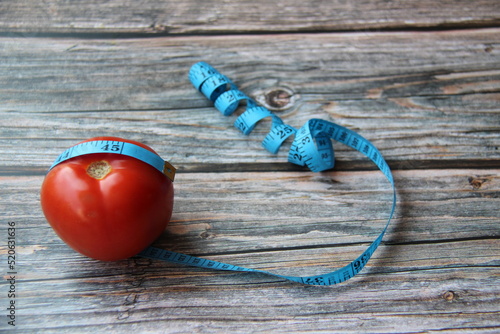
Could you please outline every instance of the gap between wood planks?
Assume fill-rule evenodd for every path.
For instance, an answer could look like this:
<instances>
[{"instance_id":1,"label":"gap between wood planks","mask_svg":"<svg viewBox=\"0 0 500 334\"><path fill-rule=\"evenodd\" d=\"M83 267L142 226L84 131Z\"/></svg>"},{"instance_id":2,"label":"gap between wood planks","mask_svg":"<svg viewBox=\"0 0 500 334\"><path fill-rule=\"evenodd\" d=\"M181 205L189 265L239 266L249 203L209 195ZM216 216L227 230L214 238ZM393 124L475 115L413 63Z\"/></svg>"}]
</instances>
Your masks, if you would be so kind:
<instances>
[{"instance_id":1,"label":"gap between wood planks","mask_svg":"<svg viewBox=\"0 0 500 334\"><path fill-rule=\"evenodd\" d=\"M177 173L209 173L246 172L309 172L307 168L299 166L286 162L277 162L275 163L220 163L222 164L208 163L199 164L191 163L187 163L177 166ZM500 159L480 159L472 161L467 159L439 159L441 160L396 161L386 160L393 171L400 170L450 169L486 169L497 168L500 164ZM25 167L12 165L0 167L0 176L44 176L47 172L47 168L43 167ZM374 164L366 159L366 161L362 160L350 161L336 161L336 165L333 171L366 171L379 170Z\"/></svg>"},{"instance_id":2,"label":"gap between wood planks","mask_svg":"<svg viewBox=\"0 0 500 334\"><path fill-rule=\"evenodd\" d=\"M499 24L498 20L493 19L488 21L475 21L459 23L442 23L430 26L415 26L401 25L381 27L367 27L339 29L317 29L317 27L305 27L296 29L284 30L246 30L202 30L194 32L172 32L169 28L159 29L154 29L154 27L146 31L130 32L124 32L114 31L110 32L96 31L66 32L48 31L22 32L0 31L0 37L19 38L57 38L90 39L102 40L111 39L139 39L150 38L181 37L230 36L247 36L286 35L314 33L315 35L336 33L340 34L359 33L382 33L386 32L390 33L397 32L407 33L418 32L439 32L475 29L483 29L498 28Z\"/></svg>"},{"instance_id":3,"label":"gap between wood planks","mask_svg":"<svg viewBox=\"0 0 500 334\"><path fill-rule=\"evenodd\" d=\"M289 247L252 249L247 250L212 252L191 254L189 255L203 257L214 256L237 255L268 253L275 253L302 250L324 249L329 248L339 248L351 246L369 246L370 242L349 242L343 243L326 244ZM499 237L491 236L479 236L477 237L463 238L445 239L413 240L401 242L387 241L382 241L381 245L392 246L417 245L439 244L486 240L496 240L500 239ZM490 267L498 267L493 265Z\"/></svg>"}]
</instances>

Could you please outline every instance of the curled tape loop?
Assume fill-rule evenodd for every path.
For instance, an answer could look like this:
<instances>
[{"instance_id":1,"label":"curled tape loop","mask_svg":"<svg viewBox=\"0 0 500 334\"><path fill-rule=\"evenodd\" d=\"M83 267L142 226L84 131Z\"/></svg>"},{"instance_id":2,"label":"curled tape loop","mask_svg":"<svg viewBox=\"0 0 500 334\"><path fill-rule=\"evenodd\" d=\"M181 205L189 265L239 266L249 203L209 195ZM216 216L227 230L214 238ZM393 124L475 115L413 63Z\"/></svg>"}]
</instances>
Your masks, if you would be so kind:
<instances>
[{"instance_id":1,"label":"curled tape loop","mask_svg":"<svg viewBox=\"0 0 500 334\"><path fill-rule=\"evenodd\" d=\"M282 143L290 137L295 136L288 155L288 161L303 166L307 166L311 171L318 172L334 168L334 153L331 139L342 143L364 154L380 169L392 186L392 205L388 219L382 231L363 253L346 266L326 274L302 277L296 276L287 276L259 270L242 267L165 250L150 246L137 255L139 256L204 268L232 271L261 273L296 282L309 285L334 285L345 281L355 276L366 264L380 244L393 216L396 205L396 191L392 174L388 165L376 147L369 141L353 131L329 121L318 119L310 119L304 126L298 130L286 124L278 117L265 108L260 106L242 92L226 77L217 72L214 68L203 61L192 66L189 74L189 78L193 85L214 103L215 107L226 116L231 115L238 107L242 101L246 100L247 110L239 116L234 125L246 135L251 132L259 121L267 117L272 117L271 129L264 139L262 144L270 153L277 153ZM121 154L134 157L149 164L165 174L173 180L175 168L155 154L141 147L129 143L112 141L91 141L71 147L60 155L51 167L76 156L93 153L110 153Z\"/></svg>"},{"instance_id":2,"label":"curled tape loop","mask_svg":"<svg viewBox=\"0 0 500 334\"><path fill-rule=\"evenodd\" d=\"M140 253L139 255L144 257L204 268L220 270L244 272L252 272L265 274L292 281L308 285L334 285L345 281L353 277L362 270L380 244L384 235L387 230L396 207L396 190L392 174L389 167L378 150L372 143L353 131L339 125L330 122L314 119L306 123L307 127L302 129L298 136L299 140L306 138L311 131L317 135L322 134L326 134L315 138L331 138L341 142L359 151L369 158L380 169L392 186L392 205L388 219L383 229L376 239L370 244L366 250L353 261L347 265L332 272L320 275L310 276L290 276L282 275L266 271L253 269L187 255L171 251L164 250L154 247L149 247ZM309 146L300 146L301 152L307 159L311 154L311 152L306 152Z\"/></svg>"},{"instance_id":3,"label":"curled tape loop","mask_svg":"<svg viewBox=\"0 0 500 334\"><path fill-rule=\"evenodd\" d=\"M222 78L216 70L206 63L202 62L192 66L189 74L189 78L195 87L211 100L215 98L214 105L223 115L228 116L232 114L243 100L247 100L247 109L237 118L234 125L246 135L250 134L258 122L264 118L271 117L272 121L271 129L263 141L263 145L270 153L277 153L283 142L291 136L295 136L288 157L288 161L302 166L306 165L311 171L318 172L334 168L334 152L331 138L359 151L373 161L386 177L391 184L393 193L392 206L386 225L378 236L360 256L346 266L326 274L302 277L281 275L265 271L242 267L165 250L153 247L149 247L139 254L144 257L172 262L204 268L210 268L220 270L262 273L308 285L332 285L343 282L355 276L366 264L380 244L394 214L396 203L396 192L393 177L389 167L378 150L367 140L353 131L331 122L319 119L311 119L303 127L298 130L284 123L281 119L240 92L234 84L217 86L211 83L210 79L217 79ZM222 92L225 87L226 91Z\"/></svg>"}]
</instances>

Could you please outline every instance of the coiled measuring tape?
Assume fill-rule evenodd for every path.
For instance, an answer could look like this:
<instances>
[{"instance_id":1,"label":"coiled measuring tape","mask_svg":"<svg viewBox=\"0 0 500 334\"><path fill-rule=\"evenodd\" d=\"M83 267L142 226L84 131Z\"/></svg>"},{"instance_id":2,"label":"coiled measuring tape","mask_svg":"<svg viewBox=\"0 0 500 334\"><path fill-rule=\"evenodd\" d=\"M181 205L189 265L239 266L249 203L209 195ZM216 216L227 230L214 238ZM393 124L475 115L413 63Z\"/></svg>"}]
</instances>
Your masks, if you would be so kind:
<instances>
[{"instance_id":1,"label":"coiled measuring tape","mask_svg":"<svg viewBox=\"0 0 500 334\"><path fill-rule=\"evenodd\" d=\"M325 171L334 167L334 153L331 139L338 141L364 154L380 169L392 186L392 205L387 222L381 232L362 254L346 266L325 274L310 276L287 276L266 271L248 268L166 250L150 246L137 255L144 257L203 268L229 271L262 273L291 281L309 285L334 285L345 281L353 277L362 270L380 244L393 216L396 205L396 191L391 171L383 157L376 147L366 139L353 131L329 121L318 119L309 120L303 127L298 130L286 124L277 116L238 90L235 84L205 62L194 64L189 73L189 78L195 87L214 103L215 107L225 116L229 116L239 107L240 103L246 100L247 109L235 122L235 126L248 136L258 122L267 117L272 117L272 128L263 141L263 146L272 153L277 153L280 147L287 138L295 136L288 155L288 161L306 167L315 172ZM139 146L126 142L101 140L82 143L70 148L61 154L50 168L73 157L95 153L110 153L121 154L136 158L152 166L174 181L175 168L155 154Z\"/></svg>"},{"instance_id":2,"label":"coiled measuring tape","mask_svg":"<svg viewBox=\"0 0 500 334\"><path fill-rule=\"evenodd\" d=\"M301 277L295 276L287 276L260 270L252 269L187 255L152 247L150 247L139 254L145 257L199 267L231 271L262 273L296 282L311 285L333 285L347 280L355 276L366 264L380 244L394 213L396 205L396 191L391 170L378 149L366 139L355 132L339 125L322 119L310 119L302 128L298 129L286 124L277 116L267 109L259 105L255 101L239 90L232 81L205 62L200 62L193 65L189 72L189 78L194 87L207 97L224 116L230 116L237 110L240 105L246 102L246 110L235 120L234 124L243 134L248 135L262 119L270 117L272 121L271 129L262 142L263 147L273 154L277 153L282 144L291 136L295 136L288 155L289 162L302 166L307 166L311 171L316 172L328 170L334 167L334 152L331 138L361 152L366 156L380 169L392 186L392 205L387 222L379 235L358 258L340 269L321 275Z\"/></svg>"}]
</instances>

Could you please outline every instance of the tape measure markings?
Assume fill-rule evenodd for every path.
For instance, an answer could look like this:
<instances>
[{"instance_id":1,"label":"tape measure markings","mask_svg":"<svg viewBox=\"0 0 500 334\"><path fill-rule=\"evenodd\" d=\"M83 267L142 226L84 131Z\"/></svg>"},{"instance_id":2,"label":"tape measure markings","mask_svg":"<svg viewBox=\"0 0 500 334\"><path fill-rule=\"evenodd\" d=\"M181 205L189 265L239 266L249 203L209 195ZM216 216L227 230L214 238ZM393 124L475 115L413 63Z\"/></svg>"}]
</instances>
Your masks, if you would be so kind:
<instances>
[{"instance_id":1,"label":"tape measure markings","mask_svg":"<svg viewBox=\"0 0 500 334\"><path fill-rule=\"evenodd\" d=\"M233 85L230 79L223 75L219 74L214 74L209 77L205 80L203 82L201 87L201 91L207 98L213 102L224 92L227 90L228 85L232 86Z\"/></svg>"},{"instance_id":2,"label":"tape measure markings","mask_svg":"<svg viewBox=\"0 0 500 334\"><path fill-rule=\"evenodd\" d=\"M341 283L355 276L366 264L373 254L375 250L379 245L386 230L389 224L395 208L396 196L394 184L390 170L381 156L382 155L376 155L380 158L376 159L377 165L383 172L393 187L393 203L390 216L383 230L373 243L356 259L349 264L339 269L327 274L303 277L282 275L266 271L248 268L243 267L175 252L164 250L150 246L137 255L147 258L173 262L202 268L243 272L253 272L265 274L292 281L310 285L331 285ZM148 150L136 145L124 142L114 141L91 141L73 146L62 153L56 160L51 168L62 162L75 157L87 154L100 153L110 153L121 154L136 158L149 164L161 171L159 164L158 156ZM362 153L366 155L378 152L374 146L361 136L355 142L363 144L362 147L366 148ZM347 132L351 131L336 125ZM158 158L151 159L154 155Z\"/></svg>"},{"instance_id":3,"label":"tape measure markings","mask_svg":"<svg viewBox=\"0 0 500 334\"><path fill-rule=\"evenodd\" d=\"M278 117L266 109L257 105L254 101L238 90L233 83L206 63L202 62L193 65L189 73L189 78L195 87L211 100L215 100L214 104L217 109L227 116L231 115L237 108L241 101L246 100L248 109L235 121L235 125L245 134L249 134L260 120L267 117L272 117L272 124L271 129L261 144L270 152L276 153L284 141L291 136L295 136L288 155L288 161L302 166L306 165L313 171L317 172L331 169L334 164L334 152L331 139L338 141L360 152L366 156L380 169L392 186L392 205L388 219L382 231L363 253L346 266L326 274L302 277L282 275L266 271L248 268L169 251L150 246L137 255L139 256L204 268L230 271L262 273L304 284L313 285L331 285L343 282L353 277L362 270L380 244L393 216L396 205L396 191L392 174L388 165L376 147L366 139L355 132L339 125L325 120L317 119L311 119L302 127L298 130L286 124ZM175 168L156 154L139 146L127 142L99 140L78 144L64 151L56 160L49 170L53 168L58 164L71 158L87 154L100 153L111 153L120 154L132 157L147 163L163 173L173 181L175 173Z\"/></svg>"},{"instance_id":4,"label":"tape measure markings","mask_svg":"<svg viewBox=\"0 0 500 334\"><path fill-rule=\"evenodd\" d=\"M286 124L276 115L267 109L261 106L250 106L238 117L234 123L234 126L240 130L243 134L248 135L251 133L257 124L259 122L265 118L270 117L272 118L272 122L270 130L262 142L262 146L271 153L276 154L284 141L296 132L296 129Z\"/></svg>"},{"instance_id":5,"label":"tape measure markings","mask_svg":"<svg viewBox=\"0 0 500 334\"><path fill-rule=\"evenodd\" d=\"M106 153L119 154L135 158L148 164L167 176L172 181L174 181L176 169L169 162L165 161L158 155L144 148L134 144L126 142L105 140L95 140L78 144L67 149L60 155L49 169L49 171L57 165L71 158L89 154L100 153Z\"/></svg>"},{"instance_id":6,"label":"tape measure markings","mask_svg":"<svg viewBox=\"0 0 500 334\"><path fill-rule=\"evenodd\" d=\"M241 101L247 100L247 105L253 106L254 104L251 99L242 92L238 90L231 89L219 95L219 96L215 102L214 106L225 116L229 116L233 114L239 106Z\"/></svg>"},{"instance_id":7,"label":"tape measure markings","mask_svg":"<svg viewBox=\"0 0 500 334\"><path fill-rule=\"evenodd\" d=\"M278 117L263 107L255 107L255 102L247 97L233 83L227 91L219 94L213 105L225 116L231 115L237 108L241 100L247 98L247 110L240 115L234 124L239 129L246 135L250 133L258 122L264 118L269 117L273 119L271 129L262 142L264 148L274 154L278 152L280 147L287 138L295 136L290 148L288 155L289 162L302 166L307 165L311 171L316 172L324 171L334 167L335 157L331 139L338 141L360 152L366 156L380 169L392 186L393 197L391 210L386 224L378 236L362 254L349 264L335 271L322 275L302 277L287 276L215 262L218 269L227 270L259 272L305 284L316 285L331 285L346 281L356 275L366 264L380 244L394 214L396 203L396 191L391 170L379 151L369 141L353 131L334 123L320 119L311 119L302 127L298 130L286 124ZM210 89L203 87L206 82L205 76L219 72L206 63L201 62L193 65L189 73L189 77L195 88L204 92L204 96L211 96ZM168 252L175 262L193 265L206 268L206 260L200 258L180 256L173 252ZM163 252L161 250L150 247L140 254L146 257L157 258L154 254Z\"/></svg>"},{"instance_id":8,"label":"tape measure markings","mask_svg":"<svg viewBox=\"0 0 500 334\"><path fill-rule=\"evenodd\" d=\"M262 107L256 106L258 107L247 108L247 110L243 113L235 120L234 125L237 128L244 134L247 135L252 131L257 123L264 118L268 117L273 115L268 110Z\"/></svg>"},{"instance_id":9,"label":"tape measure markings","mask_svg":"<svg viewBox=\"0 0 500 334\"><path fill-rule=\"evenodd\" d=\"M266 136L262 142L262 146L271 153L276 154L283 143L286 139L295 134L297 130L291 126L283 123L281 124L273 124L272 129Z\"/></svg>"},{"instance_id":10,"label":"tape measure markings","mask_svg":"<svg viewBox=\"0 0 500 334\"><path fill-rule=\"evenodd\" d=\"M204 62L198 62L192 66L190 71L189 74L189 79L192 83L198 90L200 89L202 84L211 76L219 73L213 67L208 64Z\"/></svg>"}]
</instances>

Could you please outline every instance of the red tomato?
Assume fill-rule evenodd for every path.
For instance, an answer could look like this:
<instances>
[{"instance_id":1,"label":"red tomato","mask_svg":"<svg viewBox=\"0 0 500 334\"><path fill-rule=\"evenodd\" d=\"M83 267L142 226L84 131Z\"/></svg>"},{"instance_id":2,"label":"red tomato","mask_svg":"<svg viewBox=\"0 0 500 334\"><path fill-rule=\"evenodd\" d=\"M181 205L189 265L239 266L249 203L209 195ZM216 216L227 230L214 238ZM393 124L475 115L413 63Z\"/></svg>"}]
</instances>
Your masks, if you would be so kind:
<instances>
[{"instance_id":1,"label":"red tomato","mask_svg":"<svg viewBox=\"0 0 500 334\"><path fill-rule=\"evenodd\" d=\"M95 153L72 158L57 165L47 173L41 188L41 206L48 222L63 241L75 250L91 258L106 261L124 259L135 255L144 249L162 234L171 217L173 206L173 184L164 174L148 164L132 157L108 153ZM97 137L85 141L100 140L113 140L131 143L157 153L146 145L134 141L113 137Z\"/></svg>"}]
</instances>

